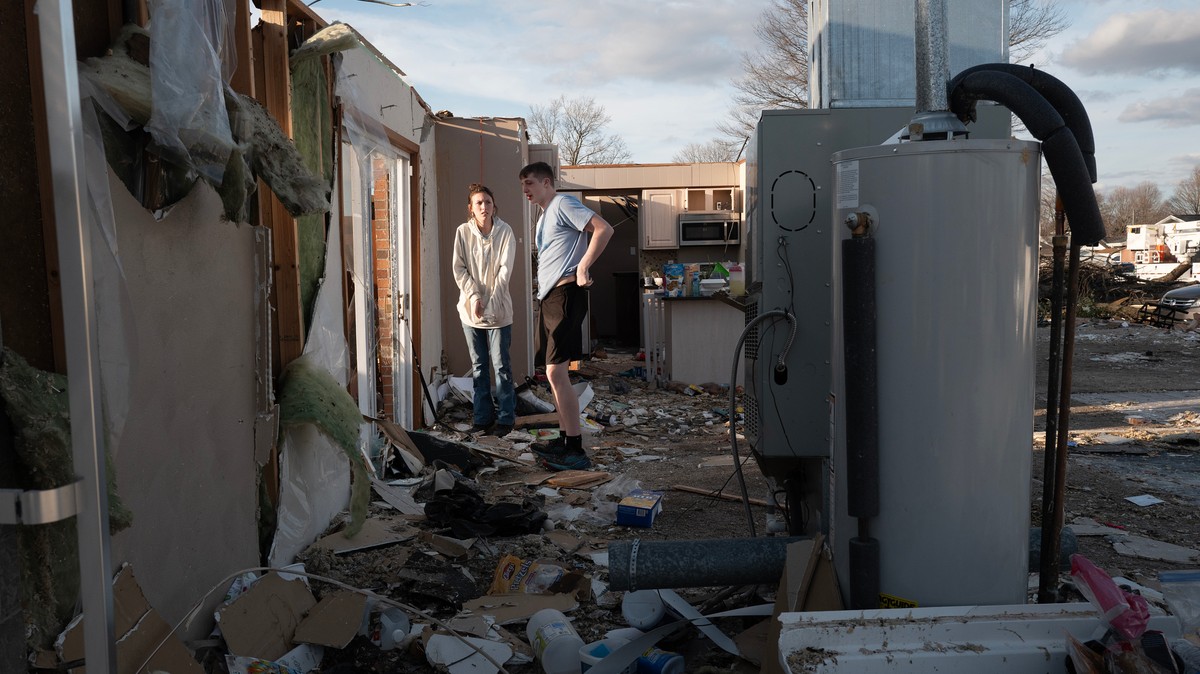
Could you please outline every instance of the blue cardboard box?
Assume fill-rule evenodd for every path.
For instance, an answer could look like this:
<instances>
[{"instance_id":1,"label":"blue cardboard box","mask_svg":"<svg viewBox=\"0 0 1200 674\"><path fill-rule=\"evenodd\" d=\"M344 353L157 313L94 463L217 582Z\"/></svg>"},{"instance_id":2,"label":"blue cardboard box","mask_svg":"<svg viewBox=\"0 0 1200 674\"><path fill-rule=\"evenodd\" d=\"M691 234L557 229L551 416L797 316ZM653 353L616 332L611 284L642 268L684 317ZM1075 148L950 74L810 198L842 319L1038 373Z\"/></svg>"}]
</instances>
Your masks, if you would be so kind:
<instances>
[{"instance_id":1,"label":"blue cardboard box","mask_svg":"<svg viewBox=\"0 0 1200 674\"><path fill-rule=\"evenodd\" d=\"M633 490L618 503L616 521L618 525L642 527L651 527L656 516L661 510L662 492L647 490Z\"/></svg>"}]
</instances>

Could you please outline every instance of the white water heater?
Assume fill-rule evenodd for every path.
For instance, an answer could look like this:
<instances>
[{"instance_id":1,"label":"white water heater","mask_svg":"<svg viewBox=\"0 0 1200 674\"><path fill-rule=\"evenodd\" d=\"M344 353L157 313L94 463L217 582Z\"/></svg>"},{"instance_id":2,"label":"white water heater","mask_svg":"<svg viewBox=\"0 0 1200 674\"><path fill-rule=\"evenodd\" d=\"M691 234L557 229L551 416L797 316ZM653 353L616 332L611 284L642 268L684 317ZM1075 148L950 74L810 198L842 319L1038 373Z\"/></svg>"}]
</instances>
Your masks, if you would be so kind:
<instances>
[{"instance_id":1,"label":"white water heater","mask_svg":"<svg viewBox=\"0 0 1200 674\"><path fill-rule=\"evenodd\" d=\"M848 238L847 216L866 213L871 220L876 252L879 515L869 521L869 535L879 541L879 589L884 595L921 606L1024 603L1026 599L1030 501L1031 444L1033 427L1040 148L1038 143L1012 140L951 140L884 145L846 150L833 154L833 226ZM846 515L845 444L835 443L833 540L841 579L847 579L848 539L857 535L857 522ZM834 236L834 279L840 278L840 241ZM833 303L837 326L843 325L840 295Z\"/></svg>"}]
</instances>

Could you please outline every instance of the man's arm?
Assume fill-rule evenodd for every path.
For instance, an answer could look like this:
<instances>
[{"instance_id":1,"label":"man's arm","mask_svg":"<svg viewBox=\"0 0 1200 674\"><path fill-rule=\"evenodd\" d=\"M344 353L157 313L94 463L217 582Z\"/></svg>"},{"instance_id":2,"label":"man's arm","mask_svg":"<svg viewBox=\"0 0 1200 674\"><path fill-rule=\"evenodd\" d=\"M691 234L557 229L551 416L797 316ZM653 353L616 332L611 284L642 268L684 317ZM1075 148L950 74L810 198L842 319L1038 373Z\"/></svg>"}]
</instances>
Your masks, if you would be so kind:
<instances>
[{"instance_id":1,"label":"man's arm","mask_svg":"<svg viewBox=\"0 0 1200 674\"><path fill-rule=\"evenodd\" d=\"M580 286L590 286L592 282L590 267L602 253L613 233L613 227L597 214L594 214L584 230L592 233L586 252L579 263L576 272L576 283Z\"/></svg>"}]
</instances>

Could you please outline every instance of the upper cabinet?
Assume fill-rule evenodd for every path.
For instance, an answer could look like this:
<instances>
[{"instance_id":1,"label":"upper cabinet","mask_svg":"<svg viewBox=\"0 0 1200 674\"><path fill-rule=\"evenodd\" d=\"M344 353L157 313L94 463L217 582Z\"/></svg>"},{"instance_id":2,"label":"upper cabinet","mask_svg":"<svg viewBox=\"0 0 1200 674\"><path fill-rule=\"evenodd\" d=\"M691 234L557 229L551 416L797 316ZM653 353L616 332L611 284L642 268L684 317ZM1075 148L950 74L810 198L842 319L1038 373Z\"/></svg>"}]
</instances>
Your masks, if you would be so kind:
<instances>
[{"instance_id":1,"label":"upper cabinet","mask_svg":"<svg viewBox=\"0 0 1200 674\"><path fill-rule=\"evenodd\" d=\"M741 190L733 187L725 187L723 188L694 188L685 190L685 201L682 209L690 212L701 211L741 211Z\"/></svg>"},{"instance_id":2,"label":"upper cabinet","mask_svg":"<svg viewBox=\"0 0 1200 674\"><path fill-rule=\"evenodd\" d=\"M642 235L642 245L644 249L678 249L678 216L684 209L685 191L674 189L659 189L657 190L643 190L639 212L639 216Z\"/></svg>"}]
</instances>

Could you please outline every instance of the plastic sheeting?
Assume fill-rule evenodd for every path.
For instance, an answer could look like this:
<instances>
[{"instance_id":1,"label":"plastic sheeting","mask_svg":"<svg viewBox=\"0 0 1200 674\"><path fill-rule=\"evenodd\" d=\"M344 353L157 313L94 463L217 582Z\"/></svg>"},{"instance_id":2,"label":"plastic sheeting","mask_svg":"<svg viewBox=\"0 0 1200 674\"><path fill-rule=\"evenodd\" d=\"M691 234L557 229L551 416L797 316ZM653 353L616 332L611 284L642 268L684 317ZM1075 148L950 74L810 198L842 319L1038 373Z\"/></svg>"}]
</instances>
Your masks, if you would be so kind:
<instances>
[{"instance_id":1,"label":"plastic sheeting","mask_svg":"<svg viewBox=\"0 0 1200 674\"><path fill-rule=\"evenodd\" d=\"M214 185L220 185L234 144L224 100L225 84L236 63L226 53L231 40L235 3L231 0L151 0L149 4L151 20L150 63L152 100L152 115L146 128L158 146L161 154L181 166L192 165Z\"/></svg>"},{"instance_id":2,"label":"plastic sheeting","mask_svg":"<svg viewBox=\"0 0 1200 674\"><path fill-rule=\"evenodd\" d=\"M108 181L108 169L96 106L102 109L119 124L128 129L136 125L101 88L94 86L82 71L79 77L82 117L84 129L84 162L86 193L82 206L84 218L92 233L90 237L93 287L96 301L97 341L100 373L101 406L104 423L104 444L111 456L116 458L128 414L133 363L131 354L136 352L136 335L128 289L119 256L115 221Z\"/></svg>"},{"instance_id":3,"label":"plastic sheeting","mask_svg":"<svg viewBox=\"0 0 1200 674\"><path fill-rule=\"evenodd\" d=\"M284 426L280 444L281 483L275 536L269 556L269 564L276 567L287 565L326 529L330 521L348 507L350 495L350 466L343 450L313 425ZM303 353L329 372L343 387L348 381L348 350L342 330L341 301L341 255L326 255L324 281L318 290L312 323ZM327 243L330 250L340 250L339 228L330 228ZM359 450L366 450L365 443Z\"/></svg>"}]
</instances>

